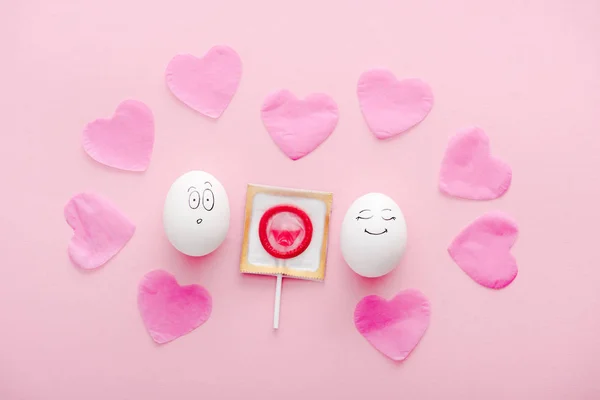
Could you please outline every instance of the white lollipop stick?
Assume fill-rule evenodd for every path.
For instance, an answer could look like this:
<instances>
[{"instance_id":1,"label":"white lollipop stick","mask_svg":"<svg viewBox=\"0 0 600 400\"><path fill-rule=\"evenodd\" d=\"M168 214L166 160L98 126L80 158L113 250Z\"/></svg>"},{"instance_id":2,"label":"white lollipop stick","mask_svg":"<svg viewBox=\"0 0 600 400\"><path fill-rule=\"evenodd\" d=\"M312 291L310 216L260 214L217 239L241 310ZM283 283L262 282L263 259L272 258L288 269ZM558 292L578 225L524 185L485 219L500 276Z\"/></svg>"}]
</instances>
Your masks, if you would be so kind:
<instances>
[{"instance_id":1,"label":"white lollipop stick","mask_svg":"<svg viewBox=\"0 0 600 400\"><path fill-rule=\"evenodd\" d=\"M281 297L282 281L283 277L282 274L278 274L277 276L275 296L273 328L278 329L279 328L280 310ZM275 258L275 263L277 267L285 266L285 260L277 258Z\"/></svg>"},{"instance_id":2,"label":"white lollipop stick","mask_svg":"<svg viewBox=\"0 0 600 400\"><path fill-rule=\"evenodd\" d=\"M274 315L273 329L279 329L280 307L281 298L282 278L282 274L278 274L277 276L275 296Z\"/></svg>"}]
</instances>

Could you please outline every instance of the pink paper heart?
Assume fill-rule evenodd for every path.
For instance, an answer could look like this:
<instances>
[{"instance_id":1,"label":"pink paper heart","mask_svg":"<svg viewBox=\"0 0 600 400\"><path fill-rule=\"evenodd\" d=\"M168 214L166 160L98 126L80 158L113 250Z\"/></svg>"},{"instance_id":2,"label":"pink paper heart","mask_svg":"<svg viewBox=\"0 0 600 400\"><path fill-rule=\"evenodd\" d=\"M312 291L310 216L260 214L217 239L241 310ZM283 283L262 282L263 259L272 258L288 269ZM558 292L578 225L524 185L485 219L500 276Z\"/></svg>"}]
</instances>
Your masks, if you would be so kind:
<instances>
[{"instance_id":1,"label":"pink paper heart","mask_svg":"<svg viewBox=\"0 0 600 400\"><path fill-rule=\"evenodd\" d=\"M496 289L504 288L516 278L518 271L516 261L510 251L516 240L518 233L517 224L508 216L499 212L490 212L480 217L459 233L449 246L448 251L451 257L465 273L478 283L486 287Z\"/></svg>"},{"instance_id":2,"label":"pink paper heart","mask_svg":"<svg viewBox=\"0 0 600 400\"><path fill-rule=\"evenodd\" d=\"M166 81L169 89L178 99L191 108L204 115L215 119L220 117L230 103L240 83L242 72L242 63L240 57L232 48L225 46L214 46L200 59L190 54L176 55L169 63L166 70Z\"/></svg>"},{"instance_id":3,"label":"pink paper heart","mask_svg":"<svg viewBox=\"0 0 600 400\"><path fill-rule=\"evenodd\" d=\"M334 100L326 94L311 94L303 100L297 99L289 90L282 90L268 96L265 100L261 109L261 117L268 132L278 147L292 160L296 160L310 153L326 140L336 127L339 117L338 107Z\"/></svg>"},{"instance_id":4,"label":"pink paper heart","mask_svg":"<svg viewBox=\"0 0 600 400\"><path fill-rule=\"evenodd\" d=\"M160 344L169 342L192 331L203 324L209 319L212 309L212 299L208 291L201 286L197 285L180 286L171 274L162 270L154 270L145 275L139 285L138 294L138 307L145 326L154 341Z\"/></svg>"},{"instance_id":5,"label":"pink paper heart","mask_svg":"<svg viewBox=\"0 0 600 400\"><path fill-rule=\"evenodd\" d=\"M109 119L98 119L88 124L83 131L83 148L93 159L103 164L119 169L133 171L144 171L148 168L151 158L154 141L154 121L152 112L144 103L133 100L128 100L119 104L113 117Z\"/></svg>"},{"instance_id":6,"label":"pink paper heart","mask_svg":"<svg viewBox=\"0 0 600 400\"><path fill-rule=\"evenodd\" d=\"M491 156L489 139L482 129L474 127L460 131L450 139L441 167L439 185L441 191L451 196L475 200L488 200L497 198L504 194L511 185L512 173L510 166L501 160Z\"/></svg>"},{"instance_id":7,"label":"pink paper heart","mask_svg":"<svg viewBox=\"0 0 600 400\"><path fill-rule=\"evenodd\" d=\"M97 195L88 193L81 193L71 198L64 209L64 215L67 223L74 230L74 234L68 246L68 255L75 265L85 269L94 269L104 264L114 256L128 243L135 231L135 225L107 200Z\"/></svg>"},{"instance_id":8,"label":"pink paper heart","mask_svg":"<svg viewBox=\"0 0 600 400\"><path fill-rule=\"evenodd\" d=\"M406 131L420 123L432 109L434 100L432 91L428 84L418 79L397 80L392 72L384 69L375 69L364 72L359 79L357 89L359 104L367 124L375 136L379 139L386 139Z\"/></svg>"},{"instance_id":9,"label":"pink paper heart","mask_svg":"<svg viewBox=\"0 0 600 400\"><path fill-rule=\"evenodd\" d=\"M430 320L430 303L423 293L417 290L410 289L399 293L389 301L376 295L365 296L357 305L354 314L354 322L357 329L362 336L366 338L369 343L384 355L396 361L403 361L417 345L427 330Z\"/></svg>"}]
</instances>

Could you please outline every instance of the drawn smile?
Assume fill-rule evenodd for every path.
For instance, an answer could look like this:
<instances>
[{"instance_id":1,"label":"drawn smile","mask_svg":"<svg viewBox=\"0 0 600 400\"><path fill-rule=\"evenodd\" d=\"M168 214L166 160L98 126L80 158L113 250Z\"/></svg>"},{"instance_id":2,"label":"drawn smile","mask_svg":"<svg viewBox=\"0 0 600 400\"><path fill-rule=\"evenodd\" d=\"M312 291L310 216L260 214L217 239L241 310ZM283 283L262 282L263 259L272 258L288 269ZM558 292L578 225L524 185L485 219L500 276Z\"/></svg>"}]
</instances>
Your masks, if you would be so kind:
<instances>
[{"instance_id":1,"label":"drawn smile","mask_svg":"<svg viewBox=\"0 0 600 400\"><path fill-rule=\"evenodd\" d=\"M372 235L381 235L388 232L387 228L385 229L384 230L384 231L377 233L373 233L369 231L366 228L364 231L369 234Z\"/></svg>"}]
</instances>

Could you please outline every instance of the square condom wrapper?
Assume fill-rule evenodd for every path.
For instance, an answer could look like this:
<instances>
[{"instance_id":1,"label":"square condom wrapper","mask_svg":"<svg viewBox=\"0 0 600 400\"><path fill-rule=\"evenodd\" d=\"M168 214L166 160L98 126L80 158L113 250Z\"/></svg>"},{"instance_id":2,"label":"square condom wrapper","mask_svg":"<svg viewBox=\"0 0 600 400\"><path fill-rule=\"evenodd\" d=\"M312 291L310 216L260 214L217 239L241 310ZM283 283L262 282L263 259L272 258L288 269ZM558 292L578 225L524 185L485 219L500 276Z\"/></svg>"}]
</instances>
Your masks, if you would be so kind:
<instances>
[{"instance_id":1,"label":"square condom wrapper","mask_svg":"<svg viewBox=\"0 0 600 400\"><path fill-rule=\"evenodd\" d=\"M305 279L324 280L325 274L330 218L333 197L332 193L263 186L249 184L247 190L245 214L244 236L240 264L240 272L245 273L275 275ZM302 253L295 257L282 260L278 260L266 251L261 242L259 234L259 227L261 219L266 211L277 206L291 206L296 207L305 212L308 216L312 225L312 237L309 245Z\"/></svg>"}]
</instances>

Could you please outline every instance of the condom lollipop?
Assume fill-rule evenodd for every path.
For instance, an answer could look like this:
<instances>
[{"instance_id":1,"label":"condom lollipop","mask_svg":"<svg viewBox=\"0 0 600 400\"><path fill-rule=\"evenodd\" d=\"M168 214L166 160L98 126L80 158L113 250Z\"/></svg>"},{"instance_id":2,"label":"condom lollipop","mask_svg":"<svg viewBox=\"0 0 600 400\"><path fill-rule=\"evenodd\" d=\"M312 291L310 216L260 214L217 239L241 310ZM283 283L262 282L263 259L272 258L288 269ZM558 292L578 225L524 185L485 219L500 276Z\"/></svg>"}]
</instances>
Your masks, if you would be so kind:
<instances>
[{"instance_id":1,"label":"condom lollipop","mask_svg":"<svg viewBox=\"0 0 600 400\"><path fill-rule=\"evenodd\" d=\"M259 235L260 241L265 251L275 259L275 263L277 267L286 267L286 260L296 257L303 253L311 243L313 232L313 225L307 213L298 207L291 205L278 205L268 209L262 216L259 223ZM280 306L282 282L283 274L277 274L274 310L274 329L278 329L279 325Z\"/></svg>"}]
</instances>

